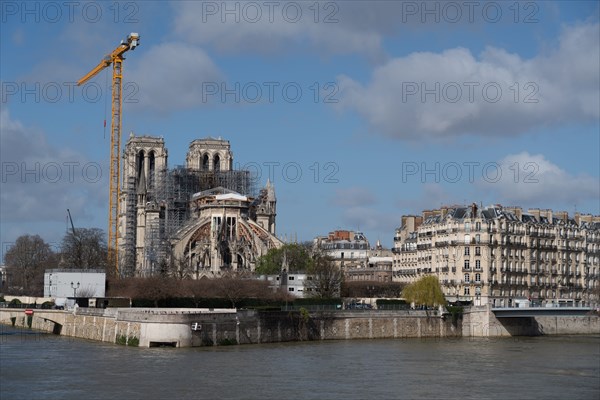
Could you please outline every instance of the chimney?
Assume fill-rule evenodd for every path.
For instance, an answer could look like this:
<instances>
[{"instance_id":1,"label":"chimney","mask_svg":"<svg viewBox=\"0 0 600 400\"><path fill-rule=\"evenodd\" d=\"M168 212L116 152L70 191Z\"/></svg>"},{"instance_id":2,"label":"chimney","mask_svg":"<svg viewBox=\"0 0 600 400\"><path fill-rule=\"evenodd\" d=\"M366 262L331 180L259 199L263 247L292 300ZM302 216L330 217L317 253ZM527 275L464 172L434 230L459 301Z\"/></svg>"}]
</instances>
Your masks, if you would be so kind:
<instances>
[{"instance_id":1,"label":"chimney","mask_svg":"<svg viewBox=\"0 0 600 400\"><path fill-rule=\"evenodd\" d=\"M537 221L539 222L540 218L540 210L537 208L533 209L528 209L528 213L529 213L534 216Z\"/></svg>"}]
</instances>

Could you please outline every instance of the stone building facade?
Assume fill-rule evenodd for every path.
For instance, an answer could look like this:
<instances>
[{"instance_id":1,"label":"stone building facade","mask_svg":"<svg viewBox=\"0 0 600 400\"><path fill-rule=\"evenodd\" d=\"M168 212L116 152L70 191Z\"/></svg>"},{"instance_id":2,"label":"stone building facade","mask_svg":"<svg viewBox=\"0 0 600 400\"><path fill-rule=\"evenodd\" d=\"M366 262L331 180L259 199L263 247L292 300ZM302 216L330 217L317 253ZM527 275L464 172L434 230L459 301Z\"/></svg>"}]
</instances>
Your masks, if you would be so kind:
<instances>
[{"instance_id":1,"label":"stone building facade","mask_svg":"<svg viewBox=\"0 0 600 400\"><path fill-rule=\"evenodd\" d=\"M119 208L119 262L121 276L145 276L168 273L194 277L217 276L227 271L254 270L255 260L271 248L281 246L282 242L275 236L276 200L274 187L269 182L257 194L249 171L232 169L233 157L229 141L218 138L197 139L190 143L185 165L169 169L167 161L168 153L163 138L148 136L136 136L131 134L124 151L123 175Z\"/></svg>"},{"instance_id":2,"label":"stone building facade","mask_svg":"<svg viewBox=\"0 0 600 400\"><path fill-rule=\"evenodd\" d=\"M393 276L395 281L410 283L425 275L437 275L448 301L471 301L476 304L491 304L495 306L514 306L519 299L528 299L534 303L558 305L595 305L599 304L600 282L600 216L584 215L577 213L572 218L565 212L554 212L550 210L530 209L526 212L518 207L491 206L483 209L474 204L470 206L454 206L423 212L421 216L402 216L402 226L397 229L394 240Z\"/></svg>"},{"instance_id":3,"label":"stone building facade","mask_svg":"<svg viewBox=\"0 0 600 400\"><path fill-rule=\"evenodd\" d=\"M313 241L313 245L331 257L336 265L344 272L349 269L365 267L368 261L369 249L369 242L363 233L346 230L336 230L328 234L328 236L322 236L316 237Z\"/></svg>"}]
</instances>

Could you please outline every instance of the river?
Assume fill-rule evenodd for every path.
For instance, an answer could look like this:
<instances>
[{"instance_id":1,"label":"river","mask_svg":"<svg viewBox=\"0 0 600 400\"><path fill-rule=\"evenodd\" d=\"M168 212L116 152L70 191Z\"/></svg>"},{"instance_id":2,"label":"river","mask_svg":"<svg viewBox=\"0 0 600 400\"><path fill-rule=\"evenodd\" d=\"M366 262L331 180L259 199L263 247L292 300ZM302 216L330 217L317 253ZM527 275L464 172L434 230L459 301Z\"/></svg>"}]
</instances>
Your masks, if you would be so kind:
<instances>
[{"instance_id":1,"label":"river","mask_svg":"<svg viewBox=\"0 0 600 400\"><path fill-rule=\"evenodd\" d=\"M26 331L0 325L0 399L321 399L571 399L600 399L600 336L526 337L495 339L420 339L333 341L175 349L171 348L133 348Z\"/></svg>"}]
</instances>

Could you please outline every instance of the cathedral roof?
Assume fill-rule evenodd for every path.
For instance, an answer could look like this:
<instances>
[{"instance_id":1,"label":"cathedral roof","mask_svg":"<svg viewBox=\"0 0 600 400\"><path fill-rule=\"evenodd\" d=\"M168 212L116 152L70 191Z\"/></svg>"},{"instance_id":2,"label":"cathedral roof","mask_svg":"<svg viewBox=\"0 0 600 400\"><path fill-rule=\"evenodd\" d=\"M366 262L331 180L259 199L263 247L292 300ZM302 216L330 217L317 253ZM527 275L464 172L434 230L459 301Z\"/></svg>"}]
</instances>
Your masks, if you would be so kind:
<instances>
[{"instance_id":1,"label":"cathedral roof","mask_svg":"<svg viewBox=\"0 0 600 400\"><path fill-rule=\"evenodd\" d=\"M218 194L215 196L216 200L236 200L247 201L248 199L247 197L242 195L238 193L227 193L223 194Z\"/></svg>"},{"instance_id":2,"label":"cathedral roof","mask_svg":"<svg viewBox=\"0 0 600 400\"><path fill-rule=\"evenodd\" d=\"M194 193L192 196L193 199L201 197L215 195L213 196L230 194L239 196L244 197L244 200L247 200L247 197L242 195L236 191L232 190L219 186L220 187L213 188L200 192ZM226 198L221 198L224 199Z\"/></svg>"}]
</instances>

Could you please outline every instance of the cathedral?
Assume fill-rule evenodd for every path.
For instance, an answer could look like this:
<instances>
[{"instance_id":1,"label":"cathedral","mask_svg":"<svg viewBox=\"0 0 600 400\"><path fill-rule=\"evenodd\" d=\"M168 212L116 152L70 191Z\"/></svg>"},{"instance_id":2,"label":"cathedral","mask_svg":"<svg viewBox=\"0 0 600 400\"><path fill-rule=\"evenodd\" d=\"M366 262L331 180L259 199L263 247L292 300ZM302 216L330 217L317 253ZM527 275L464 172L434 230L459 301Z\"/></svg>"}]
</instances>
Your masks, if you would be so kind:
<instances>
[{"instance_id":1,"label":"cathedral","mask_svg":"<svg viewBox=\"0 0 600 400\"><path fill-rule=\"evenodd\" d=\"M273 186L268 180L265 187L257 192L254 179L248 170L233 170L233 156L229 141L218 138L197 139L190 143L185 165L169 169L167 161L169 155L162 137L136 136L132 133L129 138L123 154L123 173L119 201L119 268L121 276L149 276L161 274L173 274L195 278L219 276L226 272L237 271L253 271L258 257L266 254L269 249L280 247L283 243L275 236L276 198Z\"/></svg>"}]
</instances>

